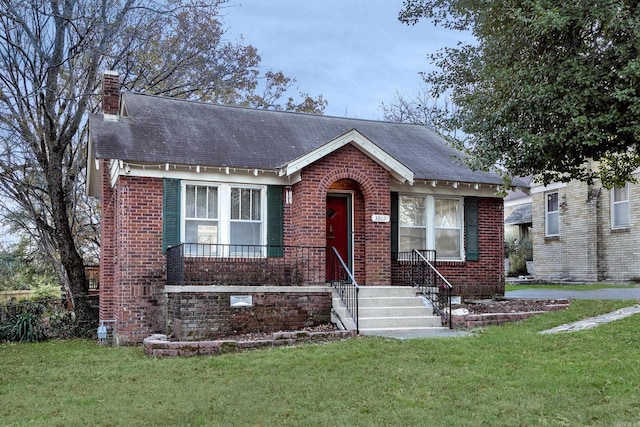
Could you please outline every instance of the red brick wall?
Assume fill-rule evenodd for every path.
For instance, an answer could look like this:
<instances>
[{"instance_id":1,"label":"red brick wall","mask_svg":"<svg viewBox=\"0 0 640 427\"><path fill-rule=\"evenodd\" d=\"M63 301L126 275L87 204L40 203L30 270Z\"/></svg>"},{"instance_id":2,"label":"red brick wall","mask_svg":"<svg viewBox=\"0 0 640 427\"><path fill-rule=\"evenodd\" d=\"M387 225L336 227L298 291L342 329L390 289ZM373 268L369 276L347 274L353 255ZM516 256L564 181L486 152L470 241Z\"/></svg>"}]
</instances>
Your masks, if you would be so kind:
<instances>
[{"instance_id":1,"label":"red brick wall","mask_svg":"<svg viewBox=\"0 0 640 427\"><path fill-rule=\"evenodd\" d=\"M102 160L100 166L102 173L101 211L100 240L99 301L99 316L101 320L111 320L115 319L114 267L114 259L116 251L115 230L115 194L110 185L109 172L109 162L106 160Z\"/></svg>"},{"instance_id":2,"label":"red brick wall","mask_svg":"<svg viewBox=\"0 0 640 427\"><path fill-rule=\"evenodd\" d=\"M253 307L230 307L230 292L210 293L169 293L167 299L169 323L171 324L171 333L175 339L188 341L220 338L228 335L262 332L275 332L283 330L295 330L330 323L332 300L332 292L291 293L281 292L243 292L242 295L252 295Z\"/></svg>"},{"instance_id":3,"label":"red brick wall","mask_svg":"<svg viewBox=\"0 0 640 427\"><path fill-rule=\"evenodd\" d=\"M121 176L115 191L115 240L116 244L113 262L114 267L114 313L116 322L114 332L120 345L140 342L152 332L164 331L164 324L161 306L165 280L165 258L162 252L162 200L163 194L162 179L154 178Z\"/></svg>"},{"instance_id":4,"label":"red brick wall","mask_svg":"<svg viewBox=\"0 0 640 427\"><path fill-rule=\"evenodd\" d=\"M120 90L119 77L117 73L105 73L103 76L103 86L102 109L105 114L118 114L119 110Z\"/></svg>"},{"instance_id":5,"label":"red brick wall","mask_svg":"<svg viewBox=\"0 0 640 427\"><path fill-rule=\"evenodd\" d=\"M378 164L355 147L349 144L341 148L303 169L301 181L293 186L293 202L289 209L285 209L285 224L290 225L291 231L285 235L288 240L284 244L318 246L326 246L326 197L332 190L347 189L354 191L354 226L355 238L354 242L355 276L360 285L389 285L391 277L390 272L390 223L373 223L370 218L374 214L390 215L390 174ZM363 265L363 269L357 268Z\"/></svg>"},{"instance_id":6,"label":"red brick wall","mask_svg":"<svg viewBox=\"0 0 640 427\"><path fill-rule=\"evenodd\" d=\"M478 261L454 262L437 262L437 268L454 287L454 295L460 295L466 298L488 298L498 295L504 295L504 227L503 200L499 198L479 198L479 246L480 252Z\"/></svg>"}]
</instances>

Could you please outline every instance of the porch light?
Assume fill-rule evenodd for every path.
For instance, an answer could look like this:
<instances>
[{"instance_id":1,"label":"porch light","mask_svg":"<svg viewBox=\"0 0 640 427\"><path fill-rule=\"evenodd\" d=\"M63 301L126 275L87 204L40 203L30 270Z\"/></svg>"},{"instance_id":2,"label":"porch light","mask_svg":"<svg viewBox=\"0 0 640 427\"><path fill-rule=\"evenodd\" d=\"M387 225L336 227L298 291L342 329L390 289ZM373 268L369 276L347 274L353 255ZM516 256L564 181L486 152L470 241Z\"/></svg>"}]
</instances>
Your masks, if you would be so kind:
<instances>
[{"instance_id":1,"label":"porch light","mask_svg":"<svg viewBox=\"0 0 640 427\"><path fill-rule=\"evenodd\" d=\"M165 166L165 170L168 171L169 171L169 167L170 167L169 163L166 163Z\"/></svg>"},{"instance_id":2,"label":"porch light","mask_svg":"<svg viewBox=\"0 0 640 427\"><path fill-rule=\"evenodd\" d=\"M225 167L225 174L227 174L228 176L229 172L229 167Z\"/></svg>"},{"instance_id":3,"label":"porch light","mask_svg":"<svg viewBox=\"0 0 640 427\"><path fill-rule=\"evenodd\" d=\"M453 188L457 189L459 184L458 182L455 182L452 184Z\"/></svg>"},{"instance_id":4,"label":"porch light","mask_svg":"<svg viewBox=\"0 0 640 427\"><path fill-rule=\"evenodd\" d=\"M258 169L254 169L253 171L253 175L256 176L258 176Z\"/></svg>"},{"instance_id":5,"label":"porch light","mask_svg":"<svg viewBox=\"0 0 640 427\"><path fill-rule=\"evenodd\" d=\"M433 180L432 182L431 180L431 185L432 187L436 187L437 183L437 181Z\"/></svg>"},{"instance_id":6,"label":"porch light","mask_svg":"<svg viewBox=\"0 0 640 427\"><path fill-rule=\"evenodd\" d=\"M199 173L200 173L200 167L198 164L196 167L196 172Z\"/></svg>"},{"instance_id":7,"label":"porch light","mask_svg":"<svg viewBox=\"0 0 640 427\"><path fill-rule=\"evenodd\" d=\"M291 186L286 186L285 189L285 200L286 204L291 204L292 202L292 190Z\"/></svg>"}]
</instances>

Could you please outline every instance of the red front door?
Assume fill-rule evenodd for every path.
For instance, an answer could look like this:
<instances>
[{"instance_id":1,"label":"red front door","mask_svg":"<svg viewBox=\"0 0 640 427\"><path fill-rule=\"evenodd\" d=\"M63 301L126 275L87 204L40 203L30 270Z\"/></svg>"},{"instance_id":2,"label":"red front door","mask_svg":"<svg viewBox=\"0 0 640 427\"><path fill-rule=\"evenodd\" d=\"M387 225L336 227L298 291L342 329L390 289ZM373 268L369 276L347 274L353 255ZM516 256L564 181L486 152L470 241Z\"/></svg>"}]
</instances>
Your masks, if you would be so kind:
<instances>
[{"instance_id":1,"label":"red front door","mask_svg":"<svg viewBox=\"0 0 640 427\"><path fill-rule=\"evenodd\" d=\"M333 196L331 195L327 197L326 210L326 245L328 249L335 247L345 264L350 267L349 239L350 219L349 201L351 199L346 195ZM332 278L333 274L329 270L329 265L327 265L328 278Z\"/></svg>"}]
</instances>

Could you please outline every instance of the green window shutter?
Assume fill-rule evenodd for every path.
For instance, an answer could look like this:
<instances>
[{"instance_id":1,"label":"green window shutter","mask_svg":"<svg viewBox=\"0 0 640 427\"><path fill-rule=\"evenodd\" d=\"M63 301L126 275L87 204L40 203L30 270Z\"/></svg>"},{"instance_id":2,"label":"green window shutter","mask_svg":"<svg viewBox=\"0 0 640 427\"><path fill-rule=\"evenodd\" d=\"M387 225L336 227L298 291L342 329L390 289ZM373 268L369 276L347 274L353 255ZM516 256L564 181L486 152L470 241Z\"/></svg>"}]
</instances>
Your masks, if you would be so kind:
<instances>
[{"instance_id":1,"label":"green window shutter","mask_svg":"<svg viewBox=\"0 0 640 427\"><path fill-rule=\"evenodd\" d=\"M284 187L277 185L270 185L267 189L267 243L269 246L267 256L272 257L283 257L283 252L282 246L283 244L283 199Z\"/></svg>"},{"instance_id":2,"label":"green window shutter","mask_svg":"<svg viewBox=\"0 0 640 427\"><path fill-rule=\"evenodd\" d=\"M181 182L177 179L171 179L165 178L163 181L163 254L168 247L180 244L180 203Z\"/></svg>"},{"instance_id":3,"label":"green window shutter","mask_svg":"<svg viewBox=\"0 0 640 427\"><path fill-rule=\"evenodd\" d=\"M465 244L466 260L471 261L479 261L479 221L478 198L474 197L466 197L464 203L465 227Z\"/></svg>"},{"instance_id":4,"label":"green window shutter","mask_svg":"<svg viewBox=\"0 0 640 427\"><path fill-rule=\"evenodd\" d=\"M390 204L391 204L390 220L391 224L391 253L398 253L399 235L399 194L396 192L391 192Z\"/></svg>"}]
</instances>

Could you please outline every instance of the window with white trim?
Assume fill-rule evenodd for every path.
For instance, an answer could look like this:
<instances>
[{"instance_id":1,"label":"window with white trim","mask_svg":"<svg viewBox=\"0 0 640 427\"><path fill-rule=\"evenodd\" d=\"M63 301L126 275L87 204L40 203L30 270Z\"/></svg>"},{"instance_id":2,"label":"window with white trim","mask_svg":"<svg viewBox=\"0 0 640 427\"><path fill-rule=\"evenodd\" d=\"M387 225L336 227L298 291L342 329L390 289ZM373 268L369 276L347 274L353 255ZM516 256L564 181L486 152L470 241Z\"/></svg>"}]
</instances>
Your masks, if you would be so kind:
<instances>
[{"instance_id":1,"label":"window with white trim","mask_svg":"<svg viewBox=\"0 0 640 427\"><path fill-rule=\"evenodd\" d=\"M558 192L551 192L545 194L545 236L559 236L559 209Z\"/></svg>"},{"instance_id":2,"label":"window with white trim","mask_svg":"<svg viewBox=\"0 0 640 427\"><path fill-rule=\"evenodd\" d=\"M186 185L185 190L185 204L184 227L185 232L184 241L190 243L213 244L218 243L218 188L213 186L208 186Z\"/></svg>"},{"instance_id":3,"label":"window with white trim","mask_svg":"<svg viewBox=\"0 0 640 427\"><path fill-rule=\"evenodd\" d=\"M183 182L182 201L182 243L237 245L231 247L231 253L241 253L240 245L264 245L266 240L265 214L266 202L266 193L265 188L257 186L244 186L224 183L210 184ZM211 255L210 251L205 250L204 254ZM227 252L222 252L218 251L219 255Z\"/></svg>"},{"instance_id":4,"label":"window with white trim","mask_svg":"<svg viewBox=\"0 0 640 427\"><path fill-rule=\"evenodd\" d=\"M461 200L457 198L443 198L431 196L399 195L399 243L398 247L400 252L409 252L415 249L435 249L439 259L462 259L462 217Z\"/></svg>"},{"instance_id":5,"label":"window with white trim","mask_svg":"<svg viewBox=\"0 0 640 427\"><path fill-rule=\"evenodd\" d=\"M613 188L611 191L611 229L629 228L630 224L629 193L629 187L628 184L620 188Z\"/></svg>"},{"instance_id":6,"label":"window with white trim","mask_svg":"<svg viewBox=\"0 0 640 427\"><path fill-rule=\"evenodd\" d=\"M262 245L262 231L263 227L262 220L262 190L253 188L244 188L232 187L231 193L230 232L230 243L241 245Z\"/></svg>"}]
</instances>

